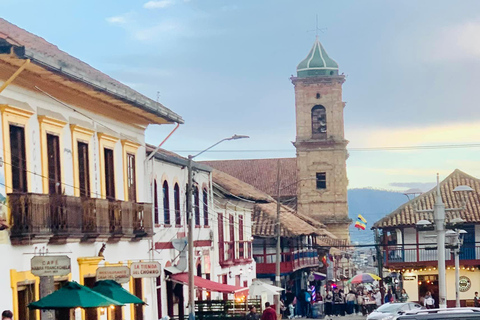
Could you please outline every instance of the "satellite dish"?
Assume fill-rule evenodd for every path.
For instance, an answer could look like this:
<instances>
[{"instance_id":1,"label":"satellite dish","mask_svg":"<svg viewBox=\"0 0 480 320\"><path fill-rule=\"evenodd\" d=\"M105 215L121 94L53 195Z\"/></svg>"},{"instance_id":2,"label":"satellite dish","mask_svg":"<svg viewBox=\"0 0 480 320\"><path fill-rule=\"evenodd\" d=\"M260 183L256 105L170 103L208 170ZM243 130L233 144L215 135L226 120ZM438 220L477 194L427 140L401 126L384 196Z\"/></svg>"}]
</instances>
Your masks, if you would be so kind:
<instances>
[{"instance_id":1,"label":"satellite dish","mask_svg":"<svg viewBox=\"0 0 480 320\"><path fill-rule=\"evenodd\" d=\"M182 238L180 239L176 239L172 240L172 244L174 248L178 251L182 252L187 248L187 244L188 244L187 238Z\"/></svg>"}]
</instances>

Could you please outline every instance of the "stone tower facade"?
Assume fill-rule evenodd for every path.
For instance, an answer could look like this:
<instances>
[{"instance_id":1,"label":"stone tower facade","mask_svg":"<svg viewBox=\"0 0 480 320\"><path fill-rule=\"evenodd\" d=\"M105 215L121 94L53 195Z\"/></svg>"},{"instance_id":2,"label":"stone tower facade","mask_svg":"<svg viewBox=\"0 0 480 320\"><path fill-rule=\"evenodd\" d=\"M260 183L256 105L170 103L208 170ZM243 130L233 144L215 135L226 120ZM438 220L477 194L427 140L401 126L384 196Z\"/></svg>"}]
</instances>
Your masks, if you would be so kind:
<instances>
[{"instance_id":1,"label":"stone tower facade","mask_svg":"<svg viewBox=\"0 0 480 320\"><path fill-rule=\"evenodd\" d=\"M295 144L297 156L297 176L299 180L297 187L297 207L299 212L315 219L325 224L331 232L341 239L349 240L349 226L351 222L348 216L347 191L348 181L346 171L346 160L348 156L346 148L348 142L344 136L344 121L343 112L345 104L342 100L342 86L345 80L344 76L338 74L338 64L328 56L318 39L306 58L297 66L297 77L290 78L295 88L296 120L296 139Z\"/></svg>"}]
</instances>

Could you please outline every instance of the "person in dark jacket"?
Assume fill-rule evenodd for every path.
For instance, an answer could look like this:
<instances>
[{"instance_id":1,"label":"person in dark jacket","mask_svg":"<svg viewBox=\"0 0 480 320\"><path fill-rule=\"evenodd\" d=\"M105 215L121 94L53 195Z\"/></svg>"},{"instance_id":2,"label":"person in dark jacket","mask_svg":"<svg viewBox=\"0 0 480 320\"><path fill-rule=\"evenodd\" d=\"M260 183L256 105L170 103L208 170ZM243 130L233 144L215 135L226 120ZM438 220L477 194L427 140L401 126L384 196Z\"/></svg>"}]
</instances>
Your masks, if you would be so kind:
<instances>
[{"instance_id":1,"label":"person in dark jacket","mask_svg":"<svg viewBox=\"0 0 480 320\"><path fill-rule=\"evenodd\" d=\"M254 306L252 306L249 308L250 312L245 316L245 320L258 320L260 319L260 315L257 313L256 312L256 307Z\"/></svg>"}]
</instances>

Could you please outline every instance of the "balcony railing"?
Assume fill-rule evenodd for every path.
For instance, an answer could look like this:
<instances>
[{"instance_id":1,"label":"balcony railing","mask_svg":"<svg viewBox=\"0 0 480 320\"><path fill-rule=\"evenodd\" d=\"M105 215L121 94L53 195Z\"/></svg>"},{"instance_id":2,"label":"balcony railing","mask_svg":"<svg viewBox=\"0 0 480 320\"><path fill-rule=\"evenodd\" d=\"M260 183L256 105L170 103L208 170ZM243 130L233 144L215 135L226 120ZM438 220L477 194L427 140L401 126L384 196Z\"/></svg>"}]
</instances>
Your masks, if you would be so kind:
<instances>
[{"instance_id":1,"label":"balcony railing","mask_svg":"<svg viewBox=\"0 0 480 320\"><path fill-rule=\"evenodd\" d=\"M251 252L252 242L243 240L244 241L223 241L223 249L220 250L220 264L223 266L245 263L246 262L250 262L251 258ZM220 244L220 248L222 248L222 244Z\"/></svg>"},{"instance_id":2,"label":"balcony railing","mask_svg":"<svg viewBox=\"0 0 480 320\"><path fill-rule=\"evenodd\" d=\"M402 246L389 246L384 249L384 262L386 266L407 266L419 263L425 263L425 265L432 265L436 264L438 260L437 249L434 245L430 246L423 245L419 246L411 245L406 245ZM461 247L460 254L460 260L468 260L472 261L476 260L480 260L480 245L472 243L473 244L465 244ZM445 254L447 264L453 265L454 262L451 253L450 249L446 249Z\"/></svg>"},{"instance_id":3,"label":"balcony railing","mask_svg":"<svg viewBox=\"0 0 480 320\"><path fill-rule=\"evenodd\" d=\"M292 272L298 270L302 268L319 266L318 253L316 249L303 249L290 252L282 252L280 255L281 259L280 264L281 273L287 273ZM256 262L257 273L264 274L274 274L276 266L276 253L270 253L268 254L254 254L253 257Z\"/></svg>"},{"instance_id":4,"label":"balcony railing","mask_svg":"<svg viewBox=\"0 0 480 320\"><path fill-rule=\"evenodd\" d=\"M125 239L139 238L153 235L153 226L151 204L128 202L116 200L112 201L104 199L88 198L83 199L78 197L63 195L54 195L27 193L11 193L6 197L10 208L12 225L11 230L11 241L15 244L50 241L60 243L78 240L87 241Z\"/></svg>"}]
</instances>

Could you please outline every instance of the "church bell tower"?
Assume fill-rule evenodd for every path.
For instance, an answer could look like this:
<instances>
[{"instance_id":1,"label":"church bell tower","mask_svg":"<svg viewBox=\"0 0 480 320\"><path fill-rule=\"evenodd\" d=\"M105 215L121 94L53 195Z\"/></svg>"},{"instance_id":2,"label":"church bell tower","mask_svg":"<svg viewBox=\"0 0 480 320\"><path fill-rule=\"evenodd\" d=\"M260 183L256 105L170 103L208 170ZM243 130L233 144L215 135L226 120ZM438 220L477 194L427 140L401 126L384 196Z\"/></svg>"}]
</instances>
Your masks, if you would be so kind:
<instances>
[{"instance_id":1,"label":"church bell tower","mask_svg":"<svg viewBox=\"0 0 480 320\"><path fill-rule=\"evenodd\" d=\"M339 238L349 241L349 226L351 222L348 216L347 191L348 181L346 171L346 160L348 156L346 148L348 142L344 137L344 121L343 112L345 104L342 100L342 86L345 80L344 75L339 75L337 62L331 59L317 38L307 57L297 65L297 76L291 78L295 91L296 119L296 140L294 144L296 148L297 160L297 176L299 180L297 187L297 211L325 224L329 230Z\"/></svg>"}]
</instances>

